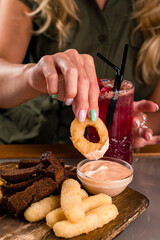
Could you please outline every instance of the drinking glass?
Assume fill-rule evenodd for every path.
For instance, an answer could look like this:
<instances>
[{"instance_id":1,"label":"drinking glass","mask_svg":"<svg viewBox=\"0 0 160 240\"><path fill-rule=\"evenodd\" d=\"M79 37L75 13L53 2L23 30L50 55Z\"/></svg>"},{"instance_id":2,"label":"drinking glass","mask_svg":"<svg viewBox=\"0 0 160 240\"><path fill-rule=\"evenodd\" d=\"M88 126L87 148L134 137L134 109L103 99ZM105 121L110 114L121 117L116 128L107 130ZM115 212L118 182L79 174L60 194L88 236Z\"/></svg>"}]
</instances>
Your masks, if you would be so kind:
<instances>
[{"instance_id":1,"label":"drinking glass","mask_svg":"<svg viewBox=\"0 0 160 240\"><path fill-rule=\"evenodd\" d=\"M134 95L134 85L130 82L126 80L123 80L120 90L115 93L113 92L114 80L110 79L101 80L103 86L101 88L99 98L99 116L105 123L107 115L109 104L112 104L111 100L114 94L114 99L116 99L115 110L113 106L112 110L109 114L113 115L113 121L107 126L109 135L109 148L105 154L107 156L118 158L123 160L131 164L133 159L132 154L133 133L132 128L132 114ZM98 142L99 138L98 134L95 128L90 125L87 130L87 139L92 142Z\"/></svg>"}]
</instances>

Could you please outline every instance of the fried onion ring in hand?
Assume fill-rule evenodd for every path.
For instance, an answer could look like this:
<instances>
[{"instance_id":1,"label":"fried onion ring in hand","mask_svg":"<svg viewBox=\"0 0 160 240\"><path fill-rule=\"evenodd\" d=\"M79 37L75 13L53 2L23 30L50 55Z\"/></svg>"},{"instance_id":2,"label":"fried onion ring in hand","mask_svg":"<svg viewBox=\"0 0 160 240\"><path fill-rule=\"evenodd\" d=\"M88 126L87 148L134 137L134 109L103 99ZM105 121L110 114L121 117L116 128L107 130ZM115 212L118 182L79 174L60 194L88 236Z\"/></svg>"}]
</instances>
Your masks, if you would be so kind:
<instances>
[{"instance_id":1,"label":"fried onion ring in hand","mask_svg":"<svg viewBox=\"0 0 160 240\"><path fill-rule=\"evenodd\" d=\"M71 135L71 139L75 148L84 155L87 159L92 160L96 160L102 157L103 157L104 153L108 150L109 144L108 130L102 120L99 117L96 121L92 121L88 118L83 122L79 122L77 118L75 118L71 124L70 131ZM98 143L94 143L87 140L84 136L85 130L87 126L91 126L95 127L98 133L100 139Z\"/></svg>"}]
</instances>

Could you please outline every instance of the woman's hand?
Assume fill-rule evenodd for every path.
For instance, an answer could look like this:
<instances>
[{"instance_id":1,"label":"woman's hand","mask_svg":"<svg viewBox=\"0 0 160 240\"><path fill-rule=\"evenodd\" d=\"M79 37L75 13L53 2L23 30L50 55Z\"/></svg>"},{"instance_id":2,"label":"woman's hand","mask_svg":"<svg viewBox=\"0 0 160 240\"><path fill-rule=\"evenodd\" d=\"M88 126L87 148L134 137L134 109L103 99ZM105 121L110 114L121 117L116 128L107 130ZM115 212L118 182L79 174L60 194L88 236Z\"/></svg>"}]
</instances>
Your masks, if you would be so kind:
<instances>
[{"instance_id":1,"label":"woman's hand","mask_svg":"<svg viewBox=\"0 0 160 240\"><path fill-rule=\"evenodd\" d=\"M154 136L153 137L152 125L153 127L155 123L153 122L148 125L147 120L147 112L153 113L159 110L159 109L158 105L151 101L144 100L140 100L142 101L134 102L133 107L133 117L132 121L134 133L134 138L133 147L135 148L139 148L143 147L147 145L160 144L160 135ZM159 125L160 127L160 122Z\"/></svg>"},{"instance_id":2,"label":"woman's hand","mask_svg":"<svg viewBox=\"0 0 160 240\"><path fill-rule=\"evenodd\" d=\"M98 113L98 104L99 88L93 59L90 55L84 54L79 54L75 49L71 49L64 52L59 53L49 56L45 56L41 58L39 62L35 65L31 67L31 74L27 84L33 89L41 93L47 93L50 95L55 95L57 99L63 101L68 105L72 105L73 111L75 115L80 121L84 121L86 116L91 117L92 120L96 120ZM92 112L92 116L90 116L90 111Z\"/></svg>"}]
</instances>

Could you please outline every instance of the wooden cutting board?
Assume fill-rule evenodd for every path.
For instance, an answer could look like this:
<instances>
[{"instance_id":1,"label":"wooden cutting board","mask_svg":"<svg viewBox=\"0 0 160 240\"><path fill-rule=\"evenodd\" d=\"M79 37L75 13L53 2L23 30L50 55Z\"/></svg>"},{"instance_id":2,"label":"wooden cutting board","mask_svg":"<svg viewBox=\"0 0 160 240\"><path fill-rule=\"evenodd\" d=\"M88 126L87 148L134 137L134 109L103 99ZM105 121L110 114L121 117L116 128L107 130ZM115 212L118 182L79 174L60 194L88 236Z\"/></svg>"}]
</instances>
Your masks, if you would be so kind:
<instances>
[{"instance_id":1,"label":"wooden cutting board","mask_svg":"<svg viewBox=\"0 0 160 240\"><path fill-rule=\"evenodd\" d=\"M80 235L71 239L78 240L110 240L114 238L118 235L133 221L141 214L145 211L149 204L149 200L142 194L128 187L122 192L122 193L115 197L113 197L113 203L117 206L119 213L116 219L107 224L103 227L96 230L89 232L91 233ZM10 215L2 215L0 218L0 240L59 240L64 238L59 238L55 236L53 231L45 224L45 220L35 223L28 223L25 219L15 218ZM6 167L15 167L15 162L14 164L10 163L4 164L4 163L0 165L0 169ZM75 171L75 167L70 166L66 166L67 169L71 171Z\"/></svg>"}]
</instances>

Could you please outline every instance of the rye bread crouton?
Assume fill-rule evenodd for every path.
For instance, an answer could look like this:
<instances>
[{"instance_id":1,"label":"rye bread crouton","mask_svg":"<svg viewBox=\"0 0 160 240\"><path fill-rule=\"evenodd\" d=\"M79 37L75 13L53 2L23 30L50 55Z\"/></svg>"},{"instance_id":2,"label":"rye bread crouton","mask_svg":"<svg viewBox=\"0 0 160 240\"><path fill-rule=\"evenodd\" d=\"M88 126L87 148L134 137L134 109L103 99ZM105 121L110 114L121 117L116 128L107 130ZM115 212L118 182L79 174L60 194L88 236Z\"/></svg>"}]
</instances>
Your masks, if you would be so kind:
<instances>
[{"instance_id":1,"label":"rye bread crouton","mask_svg":"<svg viewBox=\"0 0 160 240\"><path fill-rule=\"evenodd\" d=\"M17 217L18 216L31 204L40 200L58 191L58 184L50 178L45 178L41 179L25 189L24 191L18 192L10 197L9 197L7 205L10 213Z\"/></svg>"}]
</instances>

